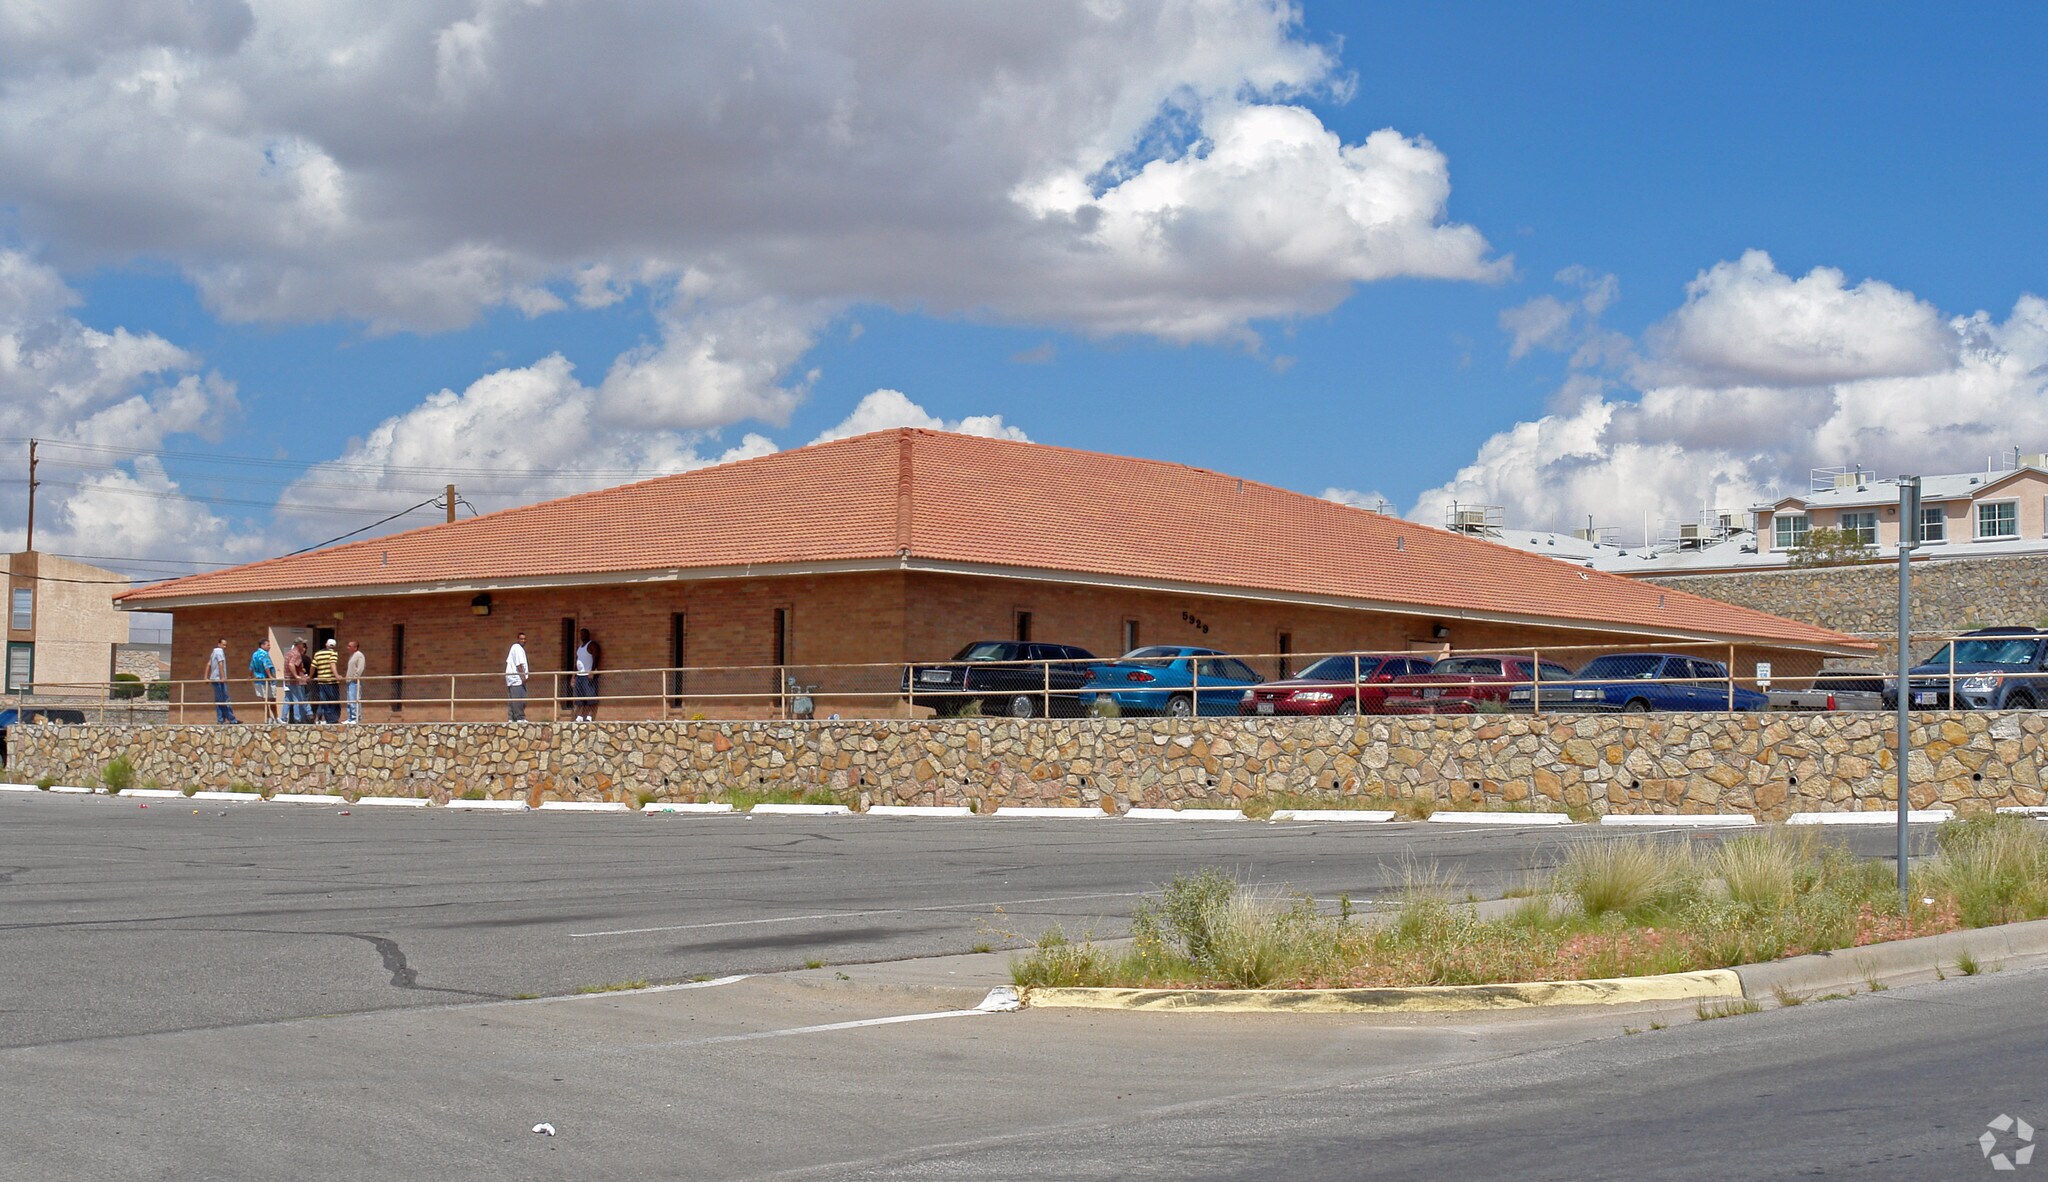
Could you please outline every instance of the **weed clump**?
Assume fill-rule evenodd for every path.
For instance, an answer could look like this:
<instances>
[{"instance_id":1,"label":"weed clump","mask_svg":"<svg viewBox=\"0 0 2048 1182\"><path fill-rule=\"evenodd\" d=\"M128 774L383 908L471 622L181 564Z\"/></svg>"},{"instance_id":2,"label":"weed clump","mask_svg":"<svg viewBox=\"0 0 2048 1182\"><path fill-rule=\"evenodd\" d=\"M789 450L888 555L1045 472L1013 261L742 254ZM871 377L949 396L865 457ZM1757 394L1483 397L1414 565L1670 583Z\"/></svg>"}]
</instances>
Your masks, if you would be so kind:
<instances>
[{"instance_id":1,"label":"weed clump","mask_svg":"<svg viewBox=\"0 0 2048 1182\"><path fill-rule=\"evenodd\" d=\"M136 772L131 761L124 755L115 757L106 764L101 775L102 784L110 794L117 794L134 786Z\"/></svg>"}]
</instances>

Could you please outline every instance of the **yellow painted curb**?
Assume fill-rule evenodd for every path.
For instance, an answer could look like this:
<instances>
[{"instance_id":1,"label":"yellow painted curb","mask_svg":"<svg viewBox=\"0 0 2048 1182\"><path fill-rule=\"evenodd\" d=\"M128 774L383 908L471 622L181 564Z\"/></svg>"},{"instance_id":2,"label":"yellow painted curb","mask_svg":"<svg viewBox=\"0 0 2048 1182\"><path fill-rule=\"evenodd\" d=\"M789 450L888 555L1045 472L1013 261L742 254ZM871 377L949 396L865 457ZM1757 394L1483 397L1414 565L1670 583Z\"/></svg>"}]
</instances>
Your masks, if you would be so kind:
<instances>
[{"instance_id":1,"label":"yellow painted curb","mask_svg":"<svg viewBox=\"0 0 2048 1182\"><path fill-rule=\"evenodd\" d=\"M1723 969L1626 978L1446 986L1279 990L1079 988L1034 988L1024 991L1024 1002L1030 1008L1081 1008L1160 1011L1335 1013L1454 1011L1571 1005L1611 1005L1661 1001L1743 997L1742 984L1735 971Z\"/></svg>"}]
</instances>

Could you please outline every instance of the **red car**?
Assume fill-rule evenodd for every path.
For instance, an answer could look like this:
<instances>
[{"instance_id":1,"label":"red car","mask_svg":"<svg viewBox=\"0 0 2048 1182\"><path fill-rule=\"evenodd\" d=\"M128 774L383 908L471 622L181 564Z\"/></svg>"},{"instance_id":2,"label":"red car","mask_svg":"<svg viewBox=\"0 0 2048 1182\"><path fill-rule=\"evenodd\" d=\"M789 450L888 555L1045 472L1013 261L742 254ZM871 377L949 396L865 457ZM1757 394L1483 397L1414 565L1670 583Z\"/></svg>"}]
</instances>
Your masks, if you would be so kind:
<instances>
[{"instance_id":1,"label":"red car","mask_svg":"<svg viewBox=\"0 0 2048 1182\"><path fill-rule=\"evenodd\" d=\"M1477 712L1483 703L1494 703L1505 709L1511 688L1531 685L1532 679L1568 681L1573 677L1568 669L1547 661L1538 666L1531 656L1506 654L1449 657L1435 663L1426 674L1400 677L1386 687L1383 712L1389 714L1464 714Z\"/></svg>"},{"instance_id":2,"label":"red car","mask_svg":"<svg viewBox=\"0 0 2048 1182\"><path fill-rule=\"evenodd\" d=\"M1428 658L1366 654L1349 654L1322 658L1292 678L1261 684L1246 691L1240 702L1239 715L1344 715L1380 713L1386 685L1396 677L1427 672L1432 663Z\"/></svg>"}]
</instances>

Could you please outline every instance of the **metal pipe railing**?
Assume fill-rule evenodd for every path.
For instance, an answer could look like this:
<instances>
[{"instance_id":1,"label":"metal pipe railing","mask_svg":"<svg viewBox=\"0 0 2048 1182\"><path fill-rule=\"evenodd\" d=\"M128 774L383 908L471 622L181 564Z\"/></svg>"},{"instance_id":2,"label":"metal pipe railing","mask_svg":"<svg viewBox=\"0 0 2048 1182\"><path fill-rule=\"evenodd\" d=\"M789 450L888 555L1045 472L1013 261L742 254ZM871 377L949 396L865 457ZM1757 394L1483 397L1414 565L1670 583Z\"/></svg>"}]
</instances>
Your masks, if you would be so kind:
<instances>
[{"instance_id":1,"label":"metal pipe railing","mask_svg":"<svg viewBox=\"0 0 2048 1182\"><path fill-rule=\"evenodd\" d=\"M1654 645L1656 654L1701 653L1713 675L1600 677L1544 675L1574 654L1618 655L1652 648L1609 644L1548 645L1526 649L1450 649L1443 660L1498 660L1528 667L1491 674L1449 672L1431 683L1368 680L1357 658L1412 657L1410 650L1222 654L1187 659L1186 685L1143 687L1069 676L1075 666L1121 665L1120 659L1075 660L878 662L806 665L670 666L602 670L598 701L618 717L673 717L690 709L740 710L747 716L791 717L796 671L805 673L802 696L846 710L885 705L900 715L931 707L943 715L1000 698L1027 700L1038 715L1053 715L1063 707L1080 713L1109 693L1158 699L1161 704L1183 691L1196 715L1221 694L1241 693L1258 684L1204 676L1203 661L1267 662L1283 657L1306 668L1328 657L1349 658L1350 700L1364 708L1366 689L1392 686L1402 704L1391 712L1437 712L1447 700L1458 712L1521 708L1517 691L1525 691L1528 711L1600 709L1571 690L1618 685L1713 687L1716 706L1734 710L1741 690L1760 688L1760 679L1735 670L1741 647L1724 641L1688 641ZM409 707L427 707L451 722L508 708L502 672L494 670L363 678L359 707L398 718ZM155 710L181 722L205 715L214 704L213 683L203 678L155 682L156 699L136 700L126 686L117 698L108 683L40 684L27 697L51 703L79 703L103 718L116 709L131 717ZM2033 700L2048 705L2048 670L2032 669L1986 674L1957 671L1956 641L1997 639L1943 634L1918 635L1913 642L1946 642L1946 670L1886 691L1924 695L1923 680L1936 682L1938 706L1953 706L1962 685L1981 677L2040 686ZM230 709L257 707L266 723L304 717L309 706L333 713L343 709L345 681L333 682L334 700L282 695L287 678L267 679L274 696L260 700L253 691L254 679L246 676L228 679ZM528 684L544 687L545 695L527 702L528 708L551 722L562 720L566 671L535 671ZM923 681L920 669L972 671L1007 671L1009 675L976 685ZM401 681L409 689L445 675L446 694L374 693ZM1812 684L1825 670L1768 680ZM1415 697L1419 687L1437 690L1433 697ZM1706 660L1707 652L1726 656L1726 662Z\"/></svg>"}]
</instances>

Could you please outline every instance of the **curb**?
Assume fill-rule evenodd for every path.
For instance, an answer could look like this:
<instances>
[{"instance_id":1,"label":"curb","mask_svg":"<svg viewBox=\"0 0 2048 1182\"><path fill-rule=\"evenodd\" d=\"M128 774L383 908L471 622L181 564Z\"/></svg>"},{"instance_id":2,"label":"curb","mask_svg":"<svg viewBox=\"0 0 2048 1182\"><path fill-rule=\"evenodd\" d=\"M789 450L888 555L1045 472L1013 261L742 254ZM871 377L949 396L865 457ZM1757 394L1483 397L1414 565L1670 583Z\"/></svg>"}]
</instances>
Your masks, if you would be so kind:
<instances>
[{"instance_id":1,"label":"curb","mask_svg":"<svg viewBox=\"0 0 2048 1182\"><path fill-rule=\"evenodd\" d=\"M663 814L730 815L735 811L732 805L725 803L691 803L687 802L671 803L654 802L643 805L640 811L645 815Z\"/></svg>"},{"instance_id":2,"label":"curb","mask_svg":"<svg viewBox=\"0 0 2048 1182\"><path fill-rule=\"evenodd\" d=\"M278 793L269 798L272 802L283 803L345 806L347 802L341 795L329 794Z\"/></svg>"},{"instance_id":3,"label":"curb","mask_svg":"<svg viewBox=\"0 0 2048 1182\"><path fill-rule=\"evenodd\" d=\"M191 794L188 799L203 801L241 803L261 803L264 799L260 794L228 791L198 791Z\"/></svg>"},{"instance_id":4,"label":"curb","mask_svg":"<svg viewBox=\"0 0 2048 1182\"><path fill-rule=\"evenodd\" d=\"M1604 826L1712 828L1754 827L1759 824L1756 818L1747 814L1674 814L1670 815L1603 815L1598 824Z\"/></svg>"},{"instance_id":5,"label":"curb","mask_svg":"<svg viewBox=\"0 0 2048 1182\"><path fill-rule=\"evenodd\" d=\"M973 810L967 806L920 806L874 805L865 810L867 815L886 817L970 817L975 815Z\"/></svg>"},{"instance_id":6,"label":"curb","mask_svg":"<svg viewBox=\"0 0 2048 1182\"><path fill-rule=\"evenodd\" d=\"M1375 823L1392 822L1396 817L1396 813L1390 810L1306 809L1302 810L1277 810L1270 815L1271 822L1338 822L1351 821Z\"/></svg>"},{"instance_id":7,"label":"curb","mask_svg":"<svg viewBox=\"0 0 2048 1182\"><path fill-rule=\"evenodd\" d=\"M1794 813L1784 822L1788 825L1896 825L1897 811L1883 811L1839 812L1812 812ZM1938 809L1934 810L1909 810L1907 817L1909 824L1927 824L1947 822L1957 816L1953 810Z\"/></svg>"},{"instance_id":8,"label":"curb","mask_svg":"<svg viewBox=\"0 0 2048 1182\"><path fill-rule=\"evenodd\" d=\"M841 805L787 804L763 803L754 805L747 811L747 815L849 816L853 811L847 806Z\"/></svg>"},{"instance_id":9,"label":"curb","mask_svg":"<svg viewBox=\"0 0 2048 1182\"><path fill-rule=\"evenodd\" d=\"M1194 820L1217 821L1243 821L1247 818L1241 809L1184 809L1132 807L1123 814L1124 819L1141 820Z\"/></svg>"},{"instance_id":10,"label":"curb","mask_svg":"<svg viewBox=\"0 0 2048 1182\"><path fill-rule=\"evenodd\" d=\"M523 800L469 799L451 799L442 807L453 810L499 811L511 811L522 812L531 811Z\"/></svg>"},{"instance_id":11,"label":"curb","mask_svg":"<svg viewBox=\"0 0 2048 1182\"><path fill-rule=\"evenodd\" d=\"M1968 954L1982 961L2048 954L2048 920L2037 920L1986 928L1970 929L1800 956L1758 965L1739 966L1733 970L1741 979L1745 996L1755 1000L1766 1000L1782 990L1789 993L1818 993L1846 989L1864 989L1870 981L1934 977L1943 965L1953 966L1961 955Z\"/></svg>"},{"instance_id":12,"label":"curb","mask_svg":"<svg viewBox=\"0 0 2048 1182\"><path fill-rule=\"evenodd\" d=\"M1559 813L1532 813L1461 811L1433 811L1428 823L1478 825L1513 825L1536 826L1571 825L1576 823L1568 815Z\"/></svg>"},{"instance_id":13,"label":"curb","mask_svg":"<svg viewBox=\"0 0 2048 1182\"><path fill-rule=\"evenodd\" d=\"M1326 990L1222 990L1085 988L1035 988L1024 991L1028 1008L1079 1008L1154 1011L1320 1013L1450 1012L1569 1005L1620 1005L1650 1002L1743 997L1743 984L1736 972L1725 969L1630 978L1468 985Z\"/></svg>"},{"instance_id":14,"label":"curb","mask_svg":"<svg viewBox=\"0 0 2048 1182\"><path fill-rule=\"evenodd\" d=\"M431 803L429 799L421 797L398 797L366 796L358 799L355 803L360 806L420 808L428 807Z\"/></svg>"},{"instance_id":15,"label":"curb","mask_svg":"<svg viewBox=\"0 0 2048 1182\"><path fill-rule=\"evenodd\" d=\"M633 811L630 806L623 803L570 801L544 801L538 807L538 811L581 812L586 813L627 813Z\"/></svg>"},{"instance_id":16,"label":"curb","mask_svg":"<svg viewBox=\"0 0 2048 1182\"><path fill-rule=\"evenodd\" d=\"M1097 808L1085 806L1000 806L991 815L996 818L1054 818L1079 820L1100 819L1110 815Z\"/></svg>"}]
</instances>

